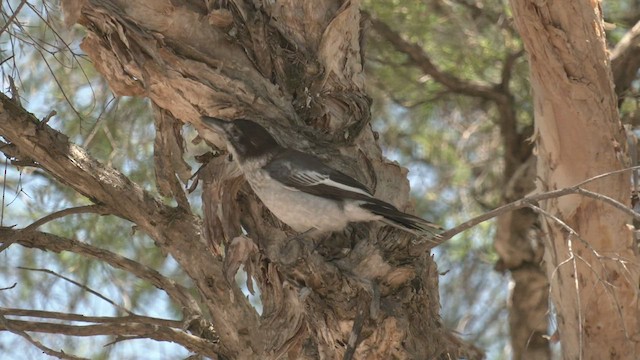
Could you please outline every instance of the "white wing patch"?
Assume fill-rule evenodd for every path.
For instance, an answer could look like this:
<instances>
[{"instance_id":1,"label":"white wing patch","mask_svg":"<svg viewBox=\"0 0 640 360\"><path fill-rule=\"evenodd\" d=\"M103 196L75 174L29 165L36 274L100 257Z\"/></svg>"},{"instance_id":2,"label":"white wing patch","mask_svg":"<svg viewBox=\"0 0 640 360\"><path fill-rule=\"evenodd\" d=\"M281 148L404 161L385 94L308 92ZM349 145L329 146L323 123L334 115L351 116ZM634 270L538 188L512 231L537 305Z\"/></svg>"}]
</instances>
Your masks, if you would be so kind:
<instances>
[{"instance_id":1,"label":"white wing patch","mask_svg":"<svg viewBox=\"0 0 640 360\"><path fill-rule=\"evenodd\" d=\"M360 194L364 195L368 197L372 197L372 195L360 188L354 187L341 183L331 180L329 176L317 172L311 171L300 171L293 174L292 178L298 183L305 186L311 186L324 185L336 188L343 190Z\"/></svg>"}]
</instances>

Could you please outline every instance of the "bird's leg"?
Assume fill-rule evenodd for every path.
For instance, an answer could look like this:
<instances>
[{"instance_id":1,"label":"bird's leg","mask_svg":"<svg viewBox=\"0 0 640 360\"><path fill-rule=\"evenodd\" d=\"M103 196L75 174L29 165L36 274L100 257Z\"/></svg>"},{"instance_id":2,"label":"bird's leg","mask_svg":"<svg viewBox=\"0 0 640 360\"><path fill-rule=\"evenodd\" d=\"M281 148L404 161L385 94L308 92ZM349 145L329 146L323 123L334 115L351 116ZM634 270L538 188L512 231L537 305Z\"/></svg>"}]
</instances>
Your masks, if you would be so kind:
<instances>
[{"instance_id":1,"label":"bird's leg","mask_svg":"<svg viewBox=\"0 0 640 360\"><path fill-rule=\"evenodd\" d=\"M299 240L304 240L304 238L318 231L316 228L312 228L298 234L291 237L290 237L288 241Z\"/></svg>"},{"instance_id":2,"label":"bird's leg","mask_svg":"<svg viewBox=\"0 0 640 360\"><path fill-rule=\"evenodd\" d=\"M300 258L301 257L305 256L315 250L316 246L313 242L313 237L308 237L312 241L313 245L312 247L308 246L310 244L306 241L307 236L316 232L318 229L312 228L296 235L289 237L284 240L284 244L283 249L285 253L289 254L293 254L298 253ZM300 251L295 251L296 245L300 249L304 249L304 255L300 254L299 255Z\"/></svg>"}]
</instances>

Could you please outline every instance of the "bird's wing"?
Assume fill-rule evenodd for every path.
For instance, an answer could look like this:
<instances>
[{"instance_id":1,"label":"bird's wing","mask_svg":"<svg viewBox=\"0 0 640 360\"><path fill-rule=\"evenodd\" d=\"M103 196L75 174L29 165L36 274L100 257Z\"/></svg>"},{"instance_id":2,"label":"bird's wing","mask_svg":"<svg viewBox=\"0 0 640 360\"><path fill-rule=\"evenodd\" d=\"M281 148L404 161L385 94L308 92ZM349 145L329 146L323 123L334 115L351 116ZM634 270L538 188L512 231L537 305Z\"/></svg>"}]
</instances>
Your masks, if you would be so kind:
<instances>
[{"instance_id":1,"label":"bird's wing","mask_svg":"<svg viewBox=\"0 0 640 360\"><path fill-rule=\"evenodd\" d=\"M418 235L426 235L437 238L442 229L439 225L427 221L418 217L404 213L391 204L373 197L371 193L362 183L343 173L324 164L318 157L294 150L285 150L273 158L264 168L271 177L291 189L326 198L338 200L346 199L361 200L359 206L364 209L382 217L381 221L393 226Z\"/></svg>"},{"instance_id":2,"label":"bird's wing","mask_svg":"<svg viewBox=\"0 0 640 360\"><path fill-rule=\"evenodd\" d=\"M363 208L383 217L382 221L392 226L406 230L417 235L423 234L432 235L436 235L443 231L442 227L416 216L409 214L400 211L392 205L377 199L373 199L360 205Z\"/></svg>"},{"instance_id":3,"label":"bird's wing","mask_svg":"<svg viewBox=\"0 0 640 360\"><path fill-rule=\"evenodd\" d=\"M359 199L364 200L372 198L371 192L361 183L355 179L343 173L324 164L318 157L295 150L289 149L274 157L264 168L272 178L291 188L321 197L335 199Z\"/></svg>"}]
</instances>

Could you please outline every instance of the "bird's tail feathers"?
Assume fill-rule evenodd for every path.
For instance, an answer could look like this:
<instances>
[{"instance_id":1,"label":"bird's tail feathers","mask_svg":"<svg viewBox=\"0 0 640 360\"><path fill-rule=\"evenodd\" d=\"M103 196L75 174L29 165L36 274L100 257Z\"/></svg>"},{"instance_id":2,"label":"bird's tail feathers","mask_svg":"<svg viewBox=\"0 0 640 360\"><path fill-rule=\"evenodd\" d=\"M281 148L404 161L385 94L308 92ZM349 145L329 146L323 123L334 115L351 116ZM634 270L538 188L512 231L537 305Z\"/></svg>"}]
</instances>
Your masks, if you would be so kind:
<instances>
[{"instance_id":1,"label":"bird's tail feathers","mask_svg":"<svg viewBox=\"0 0 640 360\"><path fill-rule=\"evenodd\" d=\"M375 214L384 217L381 221L388 225L392 226L411 233L418 236L425 236L434 238L438 238L440 233L445 229L438 225L425 220L419 217L404 213L400 211L390 204L380 201L375 202L367 202L360 205L363 208L370 211Z\"/></svg>"}]
</instances>

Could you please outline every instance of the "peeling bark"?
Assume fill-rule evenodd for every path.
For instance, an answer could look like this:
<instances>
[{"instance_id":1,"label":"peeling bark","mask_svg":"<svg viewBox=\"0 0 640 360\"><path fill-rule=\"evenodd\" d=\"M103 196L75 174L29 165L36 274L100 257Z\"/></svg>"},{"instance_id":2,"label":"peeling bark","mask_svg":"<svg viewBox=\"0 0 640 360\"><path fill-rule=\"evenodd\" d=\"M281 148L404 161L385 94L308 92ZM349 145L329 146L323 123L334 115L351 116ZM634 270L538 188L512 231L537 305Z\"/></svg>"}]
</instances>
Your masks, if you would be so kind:
<instances>
[{"instance_id":1,"label":"peeling bark","mask_svg":"<svg viewBox=\"0 0 640 360\"><path fill-rule=\"evenodd\" d=\"M592 176L620 169L625 166L625 136L619 121L609 62L606 50L599 3L590 1L556 2L535 2L511 0L515 21L529 55L536 120L536 144L538 155L538 187L541 192L573 185ZM637 290L639 275L637 250L627 226L630 220L598 200L576 196L547 200L542 205L546 212L545 228L548 232L545 257L552 298L556 307L558 328L564 358L621 359L638 359L638 313ZM629 202L630 189L628 176L620 173L589 184L589 190L611 197L625 204Z\"/></svg>"}]
</instances>

